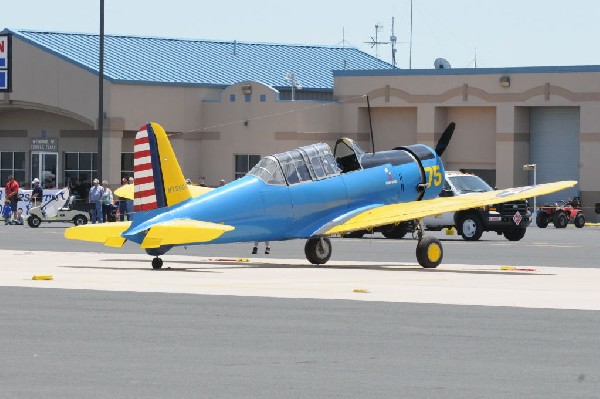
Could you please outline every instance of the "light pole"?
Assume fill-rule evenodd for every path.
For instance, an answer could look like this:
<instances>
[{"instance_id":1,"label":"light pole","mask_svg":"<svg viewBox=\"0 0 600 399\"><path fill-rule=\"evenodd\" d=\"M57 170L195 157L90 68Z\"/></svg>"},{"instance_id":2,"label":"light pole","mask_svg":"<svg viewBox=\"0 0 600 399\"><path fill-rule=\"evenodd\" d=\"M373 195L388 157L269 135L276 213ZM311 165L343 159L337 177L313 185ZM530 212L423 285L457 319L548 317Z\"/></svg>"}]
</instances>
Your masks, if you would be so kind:
<instances>
[{"instance_id":1,"label":"light pole","mask_svg":"<svg viewBox=\"0 0 600 399\"><path fill-rule=\"evenodd\" d=\"M99 181L102 181L102 174L103 164L102 160L103 156L103 121L104 117L103 104L103 86L104 64L104 0L100 0L100 5L99 50L99 60L98 89L98 121L97 125L98 129L97 144L98 148L97 165L97 177Z\"/></svg>"},{"instance_id":2,"label":"light pole","mask_svg":"<svg viewBox=\"0 0 600 399\"><path fill-rule=\"evenodd\" d=\"M522 169L526 171L533 170L533 183L534 187L536 184L536 180L537 164L524 164ZM533 207L532 218L536 219L535 218L537 210L536 201L536 197L533 197Z\"/></svg>"}]
</instances>

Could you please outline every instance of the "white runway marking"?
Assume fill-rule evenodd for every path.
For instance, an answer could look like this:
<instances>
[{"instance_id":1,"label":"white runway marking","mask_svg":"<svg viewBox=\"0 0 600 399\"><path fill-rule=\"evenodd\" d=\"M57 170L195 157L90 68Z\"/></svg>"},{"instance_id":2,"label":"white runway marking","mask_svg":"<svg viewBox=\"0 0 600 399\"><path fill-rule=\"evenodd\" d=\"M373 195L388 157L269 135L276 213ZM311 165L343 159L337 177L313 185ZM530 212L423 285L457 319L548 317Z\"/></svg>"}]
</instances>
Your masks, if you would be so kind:
<instances>
[{"instance_id":1,"label":"white runway marking","mask_svg":"<svg viewBox=\"0 0 600 399\"><path fill-rule=\"evenodd\" d=\"M178 255L165 256L163 270L153 271L150 266L151 256L140 254L69 253L0 250L0 285L8 286L117 291L152 292L293 298L339 299L373 301L543 308L600 310L600 269L586 268L535 267L503 265L477 265L443 264L436 269L424 270L414 262L356 262L330 261L325 267L314 267L305 260L251 258L248 262L201 257ZM32 280L33 275L53 275L53 280Z\"/></svg>"}]
</instances>

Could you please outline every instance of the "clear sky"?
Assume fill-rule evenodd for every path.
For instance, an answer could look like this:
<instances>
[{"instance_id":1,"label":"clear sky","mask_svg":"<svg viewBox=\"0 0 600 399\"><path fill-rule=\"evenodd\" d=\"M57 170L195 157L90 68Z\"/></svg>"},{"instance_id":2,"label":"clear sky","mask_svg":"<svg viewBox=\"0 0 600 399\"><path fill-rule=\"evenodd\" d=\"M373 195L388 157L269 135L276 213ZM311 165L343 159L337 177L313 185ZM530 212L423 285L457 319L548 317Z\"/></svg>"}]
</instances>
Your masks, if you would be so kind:
<instances>
[{"instance_id":1,"label":"clear sky","mask_svg":"<svg viewBox=\"0 0 600 399\"><path fill-rule=\"evenodd\" d=\"M366 43L375 37L375 25L383 25L377 36L379 41L389 41L393 16L397 41L396 64L401 68L409 68L410 18L411 0L302 0L285 2L272 0L226 0L216 1L194 0L105 0L105 33L112 34L198 39L294 44L349 45L391 62L391 45L383 44L373 48ZM439 57L446 58L454 68L486 67L546 66L561 65L600 65L600 0L413 0L412 68L432 68L434 60ZM99 33L99 0L6 0L0 7L0 28L18 28L53 31Z\"/></svg>"}]
</instances>

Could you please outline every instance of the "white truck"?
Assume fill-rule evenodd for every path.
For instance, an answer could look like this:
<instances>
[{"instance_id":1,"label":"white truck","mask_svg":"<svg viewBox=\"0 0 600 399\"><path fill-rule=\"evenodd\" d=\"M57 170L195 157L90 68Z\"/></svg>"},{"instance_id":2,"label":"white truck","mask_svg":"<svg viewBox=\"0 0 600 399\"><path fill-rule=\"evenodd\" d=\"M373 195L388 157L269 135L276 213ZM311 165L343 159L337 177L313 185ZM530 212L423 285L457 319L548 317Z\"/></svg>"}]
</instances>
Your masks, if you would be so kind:
<instances>
[{"instance_id":1,"label":"white truck","mask_svg":"<svg viewBox=\"0 0 600 399\"><path fill-rule=\"evenodd\" d=\"M532 216L525 199L511 202L454 212L445 213L435 217L424 218L423 222L426 230L440 230L447 228L455 227L464 240L471 241L478 240L482 235L484 231L492 231L502 235L510 241L518 241L523 238L530 223ZM469 193L485 192L494 190L488 184L476 175L447 170L445 177L444 187L440 195L448 197L452 196L469 195Z\"/></svg>"},{"instance_id":2,"label":"white truck","mask_svg":"<svg viewBox=\"0 0 600 399\"><path fill-rule=\"evenodd\" d=\"M464 210L456 212L449 212L436 216L427 217L422 220L425 230L439 231L445 228L455 228L464 240L471 241L479 240L485 231L493 231L511 241L519 241L525 236L527 226L531 223L531 216L526 199L517 201L483 207ZM492 187L476 175L453 171L446 171L444 185L439 197L448 197L466 195L473 193L492 191ZM409 232L414 232L416 224L413 220L395 225L380 226L376 231L381 231L386 238L402 238ZM345 237L361 237L367 231L356 231L345 235Z\"/></svg>"}]
</instances>

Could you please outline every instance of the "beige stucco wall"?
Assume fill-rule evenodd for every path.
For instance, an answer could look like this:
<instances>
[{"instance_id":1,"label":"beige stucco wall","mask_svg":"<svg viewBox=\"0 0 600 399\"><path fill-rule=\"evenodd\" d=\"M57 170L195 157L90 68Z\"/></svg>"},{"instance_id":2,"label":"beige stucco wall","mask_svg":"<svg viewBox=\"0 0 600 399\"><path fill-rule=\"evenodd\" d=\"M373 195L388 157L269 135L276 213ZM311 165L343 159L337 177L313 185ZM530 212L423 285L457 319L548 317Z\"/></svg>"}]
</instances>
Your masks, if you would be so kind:
<instances>
[{"instance_id":1,"label":"beige stucco wall","mask_svg":"<svg viewBox=\"0 0 600 399\"><path fill-rule=\"evenodd\" d=\"M600 156L600 72L525 73L509 69L510 87L500 87L500 73L432 74L407 71L394 76L363 75L334 77L334 102L300 101L279 101L277 91L259 82L241 82L225 88L183 87L105 82L104 161L103 176L118 182L120 171L120 153L133 151L133 135L141 124L152 121L162 124L169 133L185 175L194 180L205 175L209 184L216 185L219 179L231 180L235 174L234 154L252 154L265 155L320 141L333 145L338 137L346 136L354 139L367 151L371 151L370 128L372 124L376 150L382 150L418 142L433 146L449 122L457 122L457 128L452 142L443 158L448 169L495 169L498 188L528 184L528 174L522 170L522 165L529 162L529 112L531 107L574 106L580 108L580 189L587 209L600 200ZM96 75L17 39L13 41L13 93L0 94L0 147L5 151L28 150L30 137L39 137L42 129L51 137L60 137L60 151L95 151L97 144L95 129L98 107L98 80ZM244 100L243 85L252 85L251 101ZM367 94L372 111L370 121L367 109Z\"/></svg>"}]
</instances>

